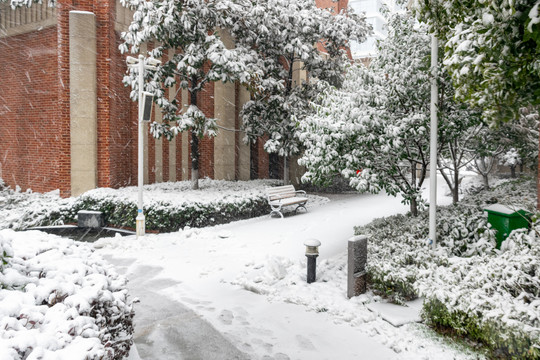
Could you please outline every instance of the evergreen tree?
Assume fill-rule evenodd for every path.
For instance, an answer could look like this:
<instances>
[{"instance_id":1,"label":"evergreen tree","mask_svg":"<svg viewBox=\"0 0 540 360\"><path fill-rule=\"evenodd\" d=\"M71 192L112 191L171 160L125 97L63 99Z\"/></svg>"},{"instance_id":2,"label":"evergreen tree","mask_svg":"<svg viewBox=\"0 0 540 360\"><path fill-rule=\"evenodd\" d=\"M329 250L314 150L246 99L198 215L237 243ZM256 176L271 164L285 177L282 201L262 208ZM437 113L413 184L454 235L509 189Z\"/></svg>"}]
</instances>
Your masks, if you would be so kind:
<instances>
[{"instance_id":1,"label":"evergreen tree","mask_svg":"<svg viewBox=\"0 0 540 360\"><path fill-rule=\"evenodd\" d=\"M255 77L250 85L251 99L242 110L243 123L247 136L246 140L253 141L266 134L268 136L263 148L270 153L275 153L285 158L286 166L288 157L299 154L301 150L299 139L299 124L310 111L309 103L317 96L319 89L318 81L323 81L338 86L342 83L345 66L349 62L346 51L350 40L364 41L370 29L363 18L347 11L335 15L326 9L317 8L313 0L269 0L254 2L254 5L244 18L241 26L237 24L235 34L240 44L256 50L260 60L258 64L260 73ZM288 181L287 166L285 167L284 181Z\"/></svg>"},{"instance_id":2,"label":"evergreen tree","mask_svg":"<svg viewBox=\"0 0 540 360\"><path fill-rule=\"evenodd\" d=\"M389 19L389 33L387 38L379 43L377 55L368 67L352 66L347 74L343 89L329 88L315 106L317 115L309 117L302 129L306 150L300 162L309 169L302 180L323 183L332 175L339 173L349 179L350 185L361 191L379 192L383 190L392 195L401 194L410 207L411 213L415 216L422 201L420 191L426 176L429 158L430 94L430 40L426 30L408 14L394 14ZM438 80L440 84L438 107L441 124L439 131L440 168L454 194L454 201L458 200L459 170L470 160L465 151L471 129L481 126L479 113L453 101L453 91L447 75L442 73Z\"/></svg>"},{"instance_id":3,"label":"evergreen tree","mask_svg":"<svg viewBox=\"0 0 540 360\"><path fill-rule=\"evenodd\" d=\"M242 0L189 0L183 1L161 0L122 0L123 4L135 11L129 30L121 35L125 42L121 46L122 52L138 53L142 43L155 41L156 47L147 53L152 57L159 58L171 48L175 54L159 67L157 71L146 73L145 90L156 94L156 101L163 113L163 123L152 122L151 131L155 137L165 136L170 140L180 132L191 131L192 188L197 190L200 152L199 141L204 136L215 136L217 132L216 120L208 117L200 108L199 97L206 84L217 81L228 82L240 81L248 82L251 72L248 65L256 54L242 45L228 50L219 33L230 29L238 22L249 3ZM183 113L176 97L169 101L164 89L171 88L176 83L180 89L187 89L189 93L189 107ZM132 86L132 98L137 97L137 69L132 69L124 81Z\"/></svg>"},{"instance_id":4,"label":"evergreen tree","mask_svg":"<svg viewBox=\"0 0 540 360\"><path fill-rule=\"evenodd\" d=\"M496 0L492 1L476 0L469 1L451 0L446 1L434 0L413 0L412 5L420 20L429 24L429 30L440 38L444 46L444 63L451 73L457 98L483 109L484 117L489 123L501 120L517 119L519 115L519 108L540 105L540 0Z\"/></svg>"}]
</instances>

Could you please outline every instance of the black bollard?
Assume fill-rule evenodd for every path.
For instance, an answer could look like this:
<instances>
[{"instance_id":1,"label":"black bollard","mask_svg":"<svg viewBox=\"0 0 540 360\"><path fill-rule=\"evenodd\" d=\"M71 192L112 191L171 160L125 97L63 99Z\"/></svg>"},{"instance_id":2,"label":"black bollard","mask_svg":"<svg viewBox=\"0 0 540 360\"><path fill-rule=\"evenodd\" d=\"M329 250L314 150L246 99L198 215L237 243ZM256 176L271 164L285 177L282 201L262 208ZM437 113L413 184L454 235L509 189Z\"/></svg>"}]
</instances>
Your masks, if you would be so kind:
<instances>
[{"instance_id":1,"label":"black bollard","mask_svg":"<svg viewBox=\"0 0 540 360\"><path fill-rule=\"evenodd\" d=\"M319 255L306 255L307 259L307 283L309 284L316 281L316 259Z\"/></svg>"},{"instance_id":2,"label":"black bollard","mask_svg":"<svg viewBox=\"0 0 540 360\"><path fill-rule=\"evenodd\" d=\"M304 244L306 247L306 252L305 254L307 258L307 282L308 284L312 283L316 281L316 260L319 254L318 252L318 248L321 244L319 240L313 239L309 239L304 242Z\"/></svg>"}]
</instances>

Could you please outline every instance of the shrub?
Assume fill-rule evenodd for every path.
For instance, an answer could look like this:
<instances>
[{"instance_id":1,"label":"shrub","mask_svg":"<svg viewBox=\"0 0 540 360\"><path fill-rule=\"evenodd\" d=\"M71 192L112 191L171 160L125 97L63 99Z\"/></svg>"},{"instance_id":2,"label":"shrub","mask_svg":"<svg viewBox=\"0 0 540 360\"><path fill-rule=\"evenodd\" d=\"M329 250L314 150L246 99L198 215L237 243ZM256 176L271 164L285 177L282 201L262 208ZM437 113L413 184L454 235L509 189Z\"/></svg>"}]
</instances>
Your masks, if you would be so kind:
<instances>
[{"instance_id":1,"label":"shrub","mask_svg":"<svg viewBox=\"0 0 540 360\"><path fill-rule=\"evenodd\" d=\"M144 206L144 210L146 221L146 229L164 232L171 232L179 230L186 226L195 227L203 227L226 223L236 220L245 219L262 215L268 213L268 207L266 199L262 195L255 198L245 198L240 201L230 202L221 199L211 203L204 203L192 202L179 205L162 201L152 202ZM54 214L51 218L58 219L62 218L66 222L75 222L77 211L82 210L97 210L103 212L106 223L118 227L134 228L137 211L137 205L132 201L119 197L101 197L93 195L82 195L68 212Z\"/></svg>"},{"instance_id":2,"label":"shrub","mask_svg":"<svg viewBox=\"0 0 540 360\"><path fill-rule=\"evenodd\" d=\"M8 358L37 358L108 359L123 359L128 355L132 341L134 311L125 286L127 281L115 272L113 268L93 253L89 246L39 232L25 232L17 233L11 230L0 230L0 247L7 248L11 242L14 250L9 265L3 268L0 277L0 336L3 340L0 344L0 353Z\"/></svg>"},{"instance_id":3,"label":"shrub","mask_svg":"<svg viewBox=\"0 0 540 360\"><path fill-rule=\"evenodd\" d=\"M495 249L495 232L487 223L487 216L482 209L489 203L519 204L530 210L534 208L536 199L534 182L521 180L504 184L489 192L483 191L464 199L462 203L438 208L437 217L438 249L434 253L429 246L427 239L428 213L423 213L416 218L400 215L374 221L370 224L355 229L356 234L371 234L368 250L368 271L371 289L397 302L421 296L425 298L423 315L426 322L437 328L451 329L456 333L485 343L499 356L518 358L540 359L540 242L538 238L540 224L533 225L532 231L524 230L513 231L503 243L500 251Z\"/></svg>"},{"instance_id":4,"label":"shrub","mask_svg":"<svg viewBox=\"0 0 540 360\"><path fill-rule=\"evenodd\" d=\"M186 226L195 227L202 227L226 223L232 221L259 216L269 213L269 208L264 191L265 187L279 184L276 180L234 181L225 181L205 179L200 181L201 190L193 191L189 189L189 182L162 183L144 186L145 196L144 208L147 229L168 232L176 231ZM53 225L76 222L78 210L94 210L103 212L107 224L118 227L135 228L135 218L137 214L137 187L129 187L121 189L102 188L89 191L76 198L60 199L57 193L39 194L28 191L23 193L7 188L0 192L0 228L9 228L21 230L36 226Z\"/></svg>"}]
</instances>

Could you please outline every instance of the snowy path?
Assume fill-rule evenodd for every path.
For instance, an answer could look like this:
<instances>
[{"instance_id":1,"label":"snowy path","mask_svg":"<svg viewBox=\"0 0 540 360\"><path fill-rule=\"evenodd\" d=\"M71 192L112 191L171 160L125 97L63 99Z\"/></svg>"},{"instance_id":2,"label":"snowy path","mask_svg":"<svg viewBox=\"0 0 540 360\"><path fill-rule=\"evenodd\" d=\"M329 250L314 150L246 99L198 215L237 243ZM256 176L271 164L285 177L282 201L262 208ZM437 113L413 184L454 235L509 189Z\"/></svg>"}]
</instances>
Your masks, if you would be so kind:
<instances>
[{"instance_id":1,"label":"snowy path","mask_svg":"<svg viewBox=\"0 0 540 360\"><path fill-rule=\"evenodd\" d=\"M214 349L215 340L224 345L213 359L242 358L243 354L252 359L441 359L468 358L464 354L432 335L422 325L408 325L395 329L367 309L363 302L373 301L371 295L350 299L345 297L344 271L347 240L353 233L353 227L370 221L374 218L407 211L400 199L379 195L355 195L336 198L323 206L310 208L309 212L281 219L262 217L204 229L190 229L171 234L147 235L142 241L131 237L100 241L99 246L106 246L99 251L124 270L130 281L131 292L143 300L136 308L136 344L143 359L168 359L163 354L176 354L176 358L195 359L210 359L204 353L205 349ZM305 261L303 241L308 238L318 238L322 243L318 264L320 281L310 285L305 284ZM174 320L167 310L171 305L186 309L176 320L152 327L145 327L156 323L156 318ZM189 323L194 313L203 320ZM170 336L175 321L178 335ZM197 331L193 331L192 326L203 326ZM194 346L200 348L198 352L189 349Z\"/></svg>"}]
</instances>

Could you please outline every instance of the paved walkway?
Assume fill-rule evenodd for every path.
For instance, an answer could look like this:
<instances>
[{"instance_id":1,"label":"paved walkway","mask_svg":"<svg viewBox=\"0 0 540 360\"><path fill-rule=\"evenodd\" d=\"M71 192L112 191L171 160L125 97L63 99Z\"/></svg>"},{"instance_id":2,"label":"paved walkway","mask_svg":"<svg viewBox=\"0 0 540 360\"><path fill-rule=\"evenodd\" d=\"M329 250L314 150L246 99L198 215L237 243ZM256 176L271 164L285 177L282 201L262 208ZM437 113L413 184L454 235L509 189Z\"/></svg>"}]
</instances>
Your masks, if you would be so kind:
<instances>
[{"instance_id":1,"label":"paved walkway","mask_svg":"<svg viewBox=\"0 0 540 360\"><path fill-rule=\"evenodd\" d=\"M346 251L346 241L353 234L353 226L368 222L377 217L386 216L408 210L398 199L366 194L359 196L334 196L329 204L311 209L307 213L281 219L257 218L206 229L159 235L150 235L141 240L130 237L109 249L104 249L107 259L129 278L128 288L131 295L140 299L136 306L134 342L140 359L209 360L259 359L263 360L330 359L350 360L355 359L461 359L460 354L422 335L417 338L406 329L396 329L369 311L365 312L357 326L345 321L336 321L334 315L308 309L299 302L273 301L255 290L231 285L240 274L261 271L280 271L278 262L275 269L267 259L304 259L304 239L314 237L322 240L320 261L330 261ZM333 296L337 302L343 301L355 311L355 303Z\"/></svg>"},{"instance_id":2,"label":"paved walkway","mask_svg":"<svg viewBox=\"0 0 540 360\"><path fill-rule=\"evenodd\" d=\"M153 279L162 270L158 267L144 266L136 267L136 272L130 274L129 290L131 296L140 300L135 304L136 314L134 320L135 326L134 341L138 357L145 360L224 360L228 359L235 360L250 359L247 355L239 350L210 324L199 315L182 304L155 293L161 289L175 285L173 280ZM107 257L108 261L115 265L119 273L125 273L128 266L134 263L135 259L120 259ZM131 358L137 358L132 348Z\"/></svg>"}]
</instances>

